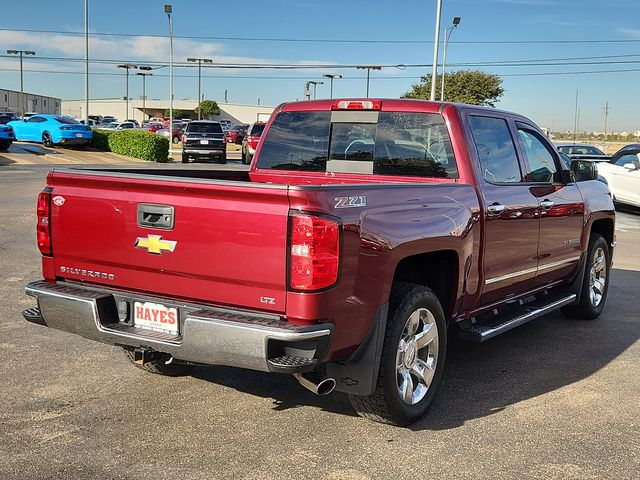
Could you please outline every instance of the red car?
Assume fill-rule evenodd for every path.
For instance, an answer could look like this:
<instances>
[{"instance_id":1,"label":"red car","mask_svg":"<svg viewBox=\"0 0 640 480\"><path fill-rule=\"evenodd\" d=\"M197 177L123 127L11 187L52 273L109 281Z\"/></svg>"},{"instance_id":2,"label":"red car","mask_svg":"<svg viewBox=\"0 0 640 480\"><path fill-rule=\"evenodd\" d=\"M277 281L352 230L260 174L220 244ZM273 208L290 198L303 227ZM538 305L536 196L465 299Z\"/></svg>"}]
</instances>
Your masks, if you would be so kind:
<instances>
[{"instance_id":1,"label":"red car","mask_svg":"<svg viewBox=\"0 0 640 480\"><path fill-rule=\"evenodd\" d=\"M265 122L257 122L250 125L247 130L242 141L242 162L245 164L250 164L255 153L261 136L266 124Z\"/></svg>"},{"instance_id":2,"label":"red car","mask_svg":"<svg viewBox=\"0 0 640 480\"><path fill-rule=\"evenodd\" d=\"M154 133L159 130L165 128L161 123L149 123L147 126L147 130L150 132Z\"/></svg>"},{"instance_id":3,"label":"red car","mask_svg":"<svg viewBox=\"0 0 640 480\"><path fill-rule=\"evenodd\" d=\"M248 127L248 124L241 124L239 125L234 125L225 131L225 136L227 143L231 143L240 144Z\"/></svg>"}]
</instances>

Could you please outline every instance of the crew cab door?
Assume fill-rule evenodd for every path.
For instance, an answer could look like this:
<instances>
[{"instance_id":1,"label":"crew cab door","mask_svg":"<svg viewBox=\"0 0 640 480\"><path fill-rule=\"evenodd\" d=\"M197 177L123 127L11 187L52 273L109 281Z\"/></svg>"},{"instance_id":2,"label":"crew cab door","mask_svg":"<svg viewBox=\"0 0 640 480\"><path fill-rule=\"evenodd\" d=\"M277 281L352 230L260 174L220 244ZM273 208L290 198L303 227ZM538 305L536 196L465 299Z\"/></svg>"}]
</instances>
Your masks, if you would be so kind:
<instances>
[{"instance_id":1,"label":"crew cab door","mask_svg":"<svg viewBox=\"0 0 640 480\"><path fill-rule=\"evenodd\" d=\"M560 174L562 166L555 150L537 128L524 122L517 121L518 142L522 156L526 160L525 169L525 178L532 186L531 191L538 199L540 207L540 233L538 245L538 269L535 282L537 287L565 278L575 271L578 265L582 250L581 242L584 214L584 203L580 192L575 182L564 184Z\"/></svg>"},{"instance_id":2,"label":"crew cab door","mask_svg":"<svg viewBox=\"0 0 640 480\"><path fill-rule=\"evenodd\" d=\"M476 152L476 168L478 172L478 185L482 196L484 229L482 266L483 283L479 306L485 306L531 288L535 280L537 268L538 242L540 222L538 208L538 199L525 179L514 136L513 123L508 116L500 113L490 114L484 111L477 113L471 111L465 116L469 128Z\"/></svg>"}]
</instances>

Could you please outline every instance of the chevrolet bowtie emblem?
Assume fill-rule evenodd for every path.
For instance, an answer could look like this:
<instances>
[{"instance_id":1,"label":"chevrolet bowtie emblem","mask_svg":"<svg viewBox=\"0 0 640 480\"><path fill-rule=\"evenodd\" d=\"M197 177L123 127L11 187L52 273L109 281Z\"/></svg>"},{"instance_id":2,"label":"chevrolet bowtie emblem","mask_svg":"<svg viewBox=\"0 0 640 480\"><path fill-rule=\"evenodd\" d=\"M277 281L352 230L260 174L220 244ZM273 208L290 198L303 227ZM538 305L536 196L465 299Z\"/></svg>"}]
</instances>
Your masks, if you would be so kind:
<instances>
[{"instance_id":1,"label":"chevrolet bowtie emblem","mask_svg":"<svg viewBox=\"0 0 640 480\"><path fill-rule=\"evenodd\" d=\"M149 234L146 238L142 237L138 237L135 242L134 246L137 248L146 249L148 253L160 255L164 251L174 252L177 242L177 241L162 240L162 236L158 235L153 235Z\"/></svg>"}]
</instances>

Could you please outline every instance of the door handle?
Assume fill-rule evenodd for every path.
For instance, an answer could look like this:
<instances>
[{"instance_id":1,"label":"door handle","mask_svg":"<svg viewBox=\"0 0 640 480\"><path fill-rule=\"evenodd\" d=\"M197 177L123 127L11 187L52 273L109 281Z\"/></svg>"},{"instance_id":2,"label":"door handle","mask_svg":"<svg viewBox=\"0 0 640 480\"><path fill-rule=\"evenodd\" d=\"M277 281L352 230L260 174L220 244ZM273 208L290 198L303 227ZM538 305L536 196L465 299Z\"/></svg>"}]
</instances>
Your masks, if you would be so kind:
<instances>
[{"instance_id":1,"label":"door handle","mask_svg":"<svg viewBox=\"0 0 640 480\"><path fill-rule=\"evenodd\" d=\"M554 202L550 200L546 199L540 202L540 206L547 210L554 206L555 202Z\"/></svg>"},{"instance_id":2,"label":"door handle","mask_svg":"<svg viewBox=\"0 0 640 480\"><path fill-rule=\"evenodd\" d=\"M488 206L487 209L487 213L490 215L498 215L502 213L505 209L506 208L505 206L500 204L495 203L493 204Z\"/></svg>"}]
</instances>

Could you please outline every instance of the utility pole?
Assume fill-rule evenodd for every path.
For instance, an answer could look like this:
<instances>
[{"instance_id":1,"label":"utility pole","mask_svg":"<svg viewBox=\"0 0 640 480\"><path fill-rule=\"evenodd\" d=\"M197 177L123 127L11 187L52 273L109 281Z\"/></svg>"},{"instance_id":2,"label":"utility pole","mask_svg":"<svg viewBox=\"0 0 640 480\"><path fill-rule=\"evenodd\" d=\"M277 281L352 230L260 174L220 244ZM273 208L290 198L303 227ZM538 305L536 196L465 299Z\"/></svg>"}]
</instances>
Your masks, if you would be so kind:
<instances>
[{"instance_id":1,"label":"utility pole","mask_svg":"<svg viewBox=\"0 0 640 480\"><path fill-rule=\"evenodd\" d=\"M169 59L169 114L169 126L168 124L170 146L173 145L173 34L172 11L172 4L164 4L164 11L168 18L170 52ZM171 146L170 148L170 154L173 153Z\"/></svg>"},{"instance_id":2,"label":"utility pole","mask_svg":"<svg viewBox=\"0 0 640 480\"><path fill-rule=\"evenodd\" d=\"M19 106L21 117L25 112L24 92L23 75L23 55L35 55L35 51L17 50L6 50L7 54L12 55L19 55L20 67L20 91Z\"/></svg>"},{"instance_id":3,"label":"utility pole","mask_svg":"<svg viewBox=\"0 0 640 480\"><path fill-rule=\"evenodd\" d=\"M225 103L228 103L228 91L229 90L225 89L224 94Z\"/></svg>"},{"instance_id":4,"label":"utility pole","mask_svg":"<svg viewBox=\"0 0 640 480\"><path fill-rule=\"evenodd\" d=\"M604 141L606 144L607 138L608 118L609 111L608 100L605 104L604 111Z\"/></svg>"},{"instance_id":5,"label":"utility pole","mask_svg":"<svg viewBox=\"0 0 640 480\"><path fill-rule=\"evenodd\" d=\"M442 73L441 80L441 87L440 102L444 101L445 82L446 60L448 45L450 37L453 32L460 23L462 17L454 17L451 28L445 28L445 39L443 53Z\"/></svg>"},{"instance_id":6,"label":"utility pole","mask_svg":"<svg viewBox=\"0 0 640 480\"><path fill-rule=\"evenodd\" d=\"M197 95L198 101L198 120L202 119L201 118L201 110L199 106L201 102L201 69L202 63L208 64L212 64L213 59L207 58L187 58L187 62L198 62L198 97Z\"/></svg>"}]
</instances>

